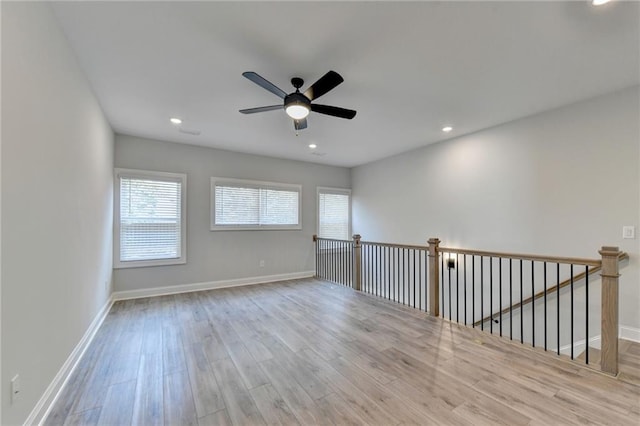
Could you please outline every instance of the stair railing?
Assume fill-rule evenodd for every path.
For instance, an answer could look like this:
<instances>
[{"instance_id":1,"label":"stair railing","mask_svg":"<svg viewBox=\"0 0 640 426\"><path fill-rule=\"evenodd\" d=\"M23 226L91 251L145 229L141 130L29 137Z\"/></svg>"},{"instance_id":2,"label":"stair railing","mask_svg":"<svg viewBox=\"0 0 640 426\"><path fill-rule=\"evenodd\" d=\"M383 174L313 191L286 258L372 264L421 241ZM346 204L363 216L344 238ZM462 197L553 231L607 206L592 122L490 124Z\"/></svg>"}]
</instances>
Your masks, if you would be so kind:
<instances>
[{"instance_id":1,"label":"stair railing","mask_svg":"<svg viewBox=\"0 0 640 426\"><path fill-rule=\"evenodd\" d=\"M585 364L593 366L589 353L590 343L599 339L601 347L600 370L616 376L618 370L618 310L619 262L629 256L615 247L601 247L599 259L589 259L494 252L442 247L438 238L430 238L427 246L381 243L361 241L360 235L354 235L352 240L335 240L314 236L317 277L342 284L357 290L410 306L454 322L486 331L539 348L576 359L576 351L584 346ZM600 270L601 277L601 312L590 312L589 306L595 282L589 277ZM600 336L591 336L590 330L600 314Z\"/></svg>"},{"instance_id":2,"label":"stair railing","mask_svg":"<svg viewBox=\"0 0 640 426\"><path fill-rule=\"evenodd\" d=\"M592 364L590 357L590 345L599 341L602 349L600 369L610 374L617 375L618 301L618 265L620 260L629 257L614 247L602 247L600 259L589 259L515 254L437 247L440 262L433 266L439 269L440 279L438 290L444 318L515 340L568 356L573 360L577 357L577 348L583 348L584 360L587 365ZM600 312L589 310L594 282L590 282L590 275L601 270L601 305ZM600 314L600 336L593 336L590 331Z\"/></svg>"}]
</instances>

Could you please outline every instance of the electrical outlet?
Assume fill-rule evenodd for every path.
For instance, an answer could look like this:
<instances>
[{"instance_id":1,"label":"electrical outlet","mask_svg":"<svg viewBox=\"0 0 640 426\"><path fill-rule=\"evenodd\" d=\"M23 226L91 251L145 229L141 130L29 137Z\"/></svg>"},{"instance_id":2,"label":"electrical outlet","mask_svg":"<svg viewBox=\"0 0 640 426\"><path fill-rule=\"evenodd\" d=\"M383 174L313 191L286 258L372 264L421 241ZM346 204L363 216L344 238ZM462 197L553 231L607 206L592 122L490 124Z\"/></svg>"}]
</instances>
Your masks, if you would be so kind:
<instances>
[{"instance_id":1,"label":"electrical outlet","mask_svg":"<svg viewBox=\"0 0 640 426\"><path fill-rule=\"evenodd\" d=\"M20 379L19 375L15 375L11 380L11 402L12 404L17 401L20 397L21 387Z\"/></svg>"},{"instance_id":2,"label":"electrical outlet","mask_svg":"<svg viewBox=\"0 0 640 426\"><path fill-rule=\"evenodd\" d=\"M623 226L623 239L635 239L635 227L633 226Z\"/></svg>"},{"instance_id":3,"label":"electrical outlet","mask_svg":"<svg viewBox=\"0 0 640 426\"><path fill-rule=\"evenodd\" d=\"M264 267L265 265L265 260L260 260L259 265L260 267Z\"/></svg>"}]
</instances>

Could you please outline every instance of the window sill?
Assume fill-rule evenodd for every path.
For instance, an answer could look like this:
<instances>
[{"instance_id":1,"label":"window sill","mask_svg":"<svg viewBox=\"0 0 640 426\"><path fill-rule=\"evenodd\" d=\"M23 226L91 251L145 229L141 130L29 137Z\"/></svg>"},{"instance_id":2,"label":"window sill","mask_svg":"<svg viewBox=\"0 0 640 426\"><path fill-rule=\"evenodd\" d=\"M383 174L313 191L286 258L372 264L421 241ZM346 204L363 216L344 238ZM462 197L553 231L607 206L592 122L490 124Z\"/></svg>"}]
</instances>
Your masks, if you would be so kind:
<instances>
[{"instance_id":1,"label":"window sill","mask_svg":"<svg viewBox=\"0 0 640 426\"><path fill-rule=\"evenodd\" d=\"M143 267L166 266L186 264L186 258L180 258L178 259L166 259L156 260L134 261L115 261L113 268L116 269L141 268Z\"/></svg>"},{"instance_id":2,"label":"window sill","mask_svg":"<svg viewBox=\"0 0 640 426\"><path fill-rule=\"evenodd\" d=\"M210 231L274 231L291 230L298 231L303 229L301 225L296 226L286 225L279 226L275 225L255 226L218 225L210 226Z\"/></svg>"}]
</instances>

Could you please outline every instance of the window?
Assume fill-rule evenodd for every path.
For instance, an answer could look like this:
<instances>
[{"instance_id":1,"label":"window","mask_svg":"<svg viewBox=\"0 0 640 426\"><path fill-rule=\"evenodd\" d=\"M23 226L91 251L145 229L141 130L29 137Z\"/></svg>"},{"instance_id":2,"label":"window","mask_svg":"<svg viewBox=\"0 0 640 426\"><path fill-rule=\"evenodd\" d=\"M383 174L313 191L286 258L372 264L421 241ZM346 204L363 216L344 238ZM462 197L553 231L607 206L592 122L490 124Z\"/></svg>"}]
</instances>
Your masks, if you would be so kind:
<instances>
[{"instance_id":1,"label":"window","mask_svg":"<svg viewBox=\"0 0 640 426\"><path fill-rule=\"evenodd\" d=\"M318 236L322 238L345 240L351 239L351 191L347 189L327 188L320 187L318 190Z\"/></svg>"},{"instance_id":2,"label":"window","mask_svg":"<svg viewBox=\"0 0 640 426\"><path fill-rule=\"evenodd\" d=\"M115 267L119 268L181 264L186 263L186 175L182 174L116 169L115 224Z\"/></svg>"},{"instance_id":3,"label":"window","mask_svg":"<svg viewBox=\"0 0 640 426\"><path fill-rule=\"evenodd\" d=\"M301 195L301 185L286 184L214 177L211 180L211 230L260 230L283 229L301 229L300 211Z\"/></svg>"}]
</instances>

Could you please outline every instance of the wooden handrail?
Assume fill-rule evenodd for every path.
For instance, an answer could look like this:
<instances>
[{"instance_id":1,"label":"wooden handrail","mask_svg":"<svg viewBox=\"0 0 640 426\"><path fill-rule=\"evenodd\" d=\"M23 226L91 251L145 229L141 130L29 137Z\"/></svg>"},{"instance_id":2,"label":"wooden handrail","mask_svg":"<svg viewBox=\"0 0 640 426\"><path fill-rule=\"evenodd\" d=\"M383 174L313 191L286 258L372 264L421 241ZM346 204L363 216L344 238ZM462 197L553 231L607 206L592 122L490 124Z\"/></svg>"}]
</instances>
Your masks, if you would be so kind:
<instances>
[{"instance_id":1,"label":"wooden handrail","mask_svg":"<svg viewBox=\"0 0 640 426\"><path fill-rule=\"evenodd\" d=\"M362 241L361 244L366 245L373 245L382 247L401 248L421 250L428 250L429 246L411 245L402 244L388 243L374 242L366 241Z\"/></svg>"},{"instance_id":2,"label":"wooden handrail","mask_svg":"<svg viewBox=\"0 0 640 426\"><path fill-rule=\"evenodd\" d=\"M321 241L331 241L336 242L351 243L354 241L352 240L347 240L328 238L318 237L317 235L313 235L313 240L314 242Z\"/></svg>"},{"instance_id":3,"label":"wooden handrail","mask_svg":"<svg viewBox=\"0 0 640 426\"><path fill-rule=\"evenodd\" d=\"M517 309L538 299L544 297L545 291L543 290L532 297L530 296L522 301L522 303L518 302L510 307L505 308L500 311L475 322L473 325L478 326L482 323L491 320L496 316L509 313L511 309ZM546 290L546 295L557 291L571 284L573 278L569 278ZM581 272L573 277L574 283L585 278L587 272ZM589 269L589 275L596 273L602 269L601 262L600 264ZM618 262L629 259L629 256L626 252L622 252L618 258Z\"/></svg>"},{"instance_id":4,"label":"wooden handrail","mask_svg":"<svg viewBox=\"0 0 640 426\"><path fill-rule=\"evenodd\" d=\"M601 260L597 259L563 257L547 256L526 254L504 253L499 252L483 251L464 249L440 247L438 251L441 252L453 253L489 257L496 257L514 259L532 261L538 261L552 263L566 263L596 267L600 266Z\"/></svg>"}]
</instances>

